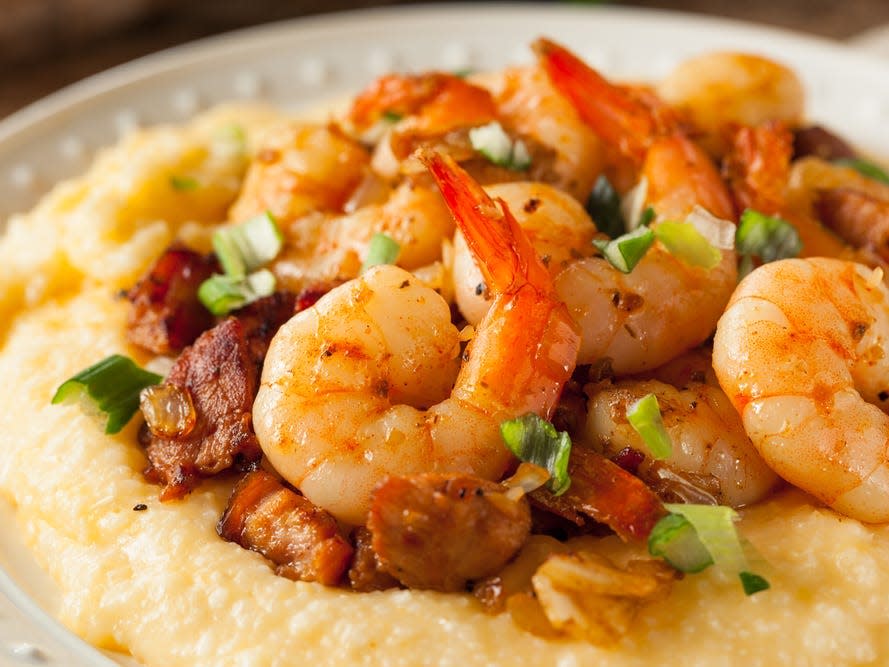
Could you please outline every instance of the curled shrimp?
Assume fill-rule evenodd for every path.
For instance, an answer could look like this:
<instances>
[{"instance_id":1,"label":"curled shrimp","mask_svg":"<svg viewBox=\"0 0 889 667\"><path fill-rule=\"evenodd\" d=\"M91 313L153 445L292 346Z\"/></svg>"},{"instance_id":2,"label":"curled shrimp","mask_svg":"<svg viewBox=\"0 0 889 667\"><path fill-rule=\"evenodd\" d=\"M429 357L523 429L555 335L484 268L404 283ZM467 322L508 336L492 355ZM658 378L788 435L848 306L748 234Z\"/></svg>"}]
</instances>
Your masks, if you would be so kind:
<instances>
[{"instance_id":1,"label":"curled shrimp","mask_svg":"<svg viewBox=\"0 0 889 667\"><path fill-rule=\"evenodd\" d=\"M589 247L570 248L579 258L564 265L552 264L556 293L564 300L581 331L582 341L577 363L590 363L609 356L618 375L652 369L704 341L711 333L738 280L734 251L722 251L722 261L712 269L690 266L656 243L629 274L621 273L599 257L588 257ZM648 203L654 207L660 218L683 218L698 204L720 218L734 218L734 208L721 177L709 157L667 120L668 114L653 111L636 98L608 82L575 57L554 43L539 39L536 49L554 84L575 105L582 119L609 143L637 161L640 174L648 180ZM566 231L549 234L575 240L580 237L569 230L588 225L589 218L579 206L571 208L553 194L542 191L531 214L517 213L521 223L544 228L548 223ZM455 275L455 280L472 282L476 277ZM525 192L530 193L533 186L525 185Z\"/></svg>"},{"instance_id":2,"label":"curled shrimp","mask_svg":"<svg viewBox=\"0 0 889 667\"><path fill-rule=\"evenodd\" d=\"M881 280L881 272L850 262L825 257L776 261L756 269L741 282L718 326L714 341L713 364L720 383L741 417L747 433L769 466L784 478L843 514L868 522L889 522L889 468L887 464L889 359L885 353L889 331L889 292Z\"/></svg>"},{"instance_id":3,"label":"curled shrimp","mask_svg":"<svg viewBox=\"0 0 889 667\"><path fill-rule=\"evenodd\" d=\"M575 325L553 292L551 279L505 205L496 203L449 158L426 152L423 156L458 224L485 269L485 280L497 296L466 351L460 355L459 333L452 324L448 305L436 292L419 284L411 274L392 266L380 266L328 293L313 307L297 315L280 329L269 349L253 414L258 440L272 465L311 500L349 524L364 522L372 489L387 475L458 471L498 480L513 458L498 436L500 421L531 411L546 417L552 412L565 382L573 371L579 340Z\"/></svg>"},{"instance_id":4,"label":"curled shrimp","mask_svg":"<svg viewBox=\"0 0 889 667\"><path fill-rule=\"evenodd\" d=\"M650 393L656 396L673 448L671 455L659 463L645 458L637 473L655 488L694 502L717 502L738 507L750 504L764 497L775 487L777 476L764 462L746 434L737 414L720 388L703 382L689 382L681 388L654 379L648 380L623 380L613 384L592 385L586 389L589 397L585 434L586 439L609 457L617 456L627 446L644 453L648 450L641 437L629 424L626 415L632 404Z\"/></svg>"}]
</instances>

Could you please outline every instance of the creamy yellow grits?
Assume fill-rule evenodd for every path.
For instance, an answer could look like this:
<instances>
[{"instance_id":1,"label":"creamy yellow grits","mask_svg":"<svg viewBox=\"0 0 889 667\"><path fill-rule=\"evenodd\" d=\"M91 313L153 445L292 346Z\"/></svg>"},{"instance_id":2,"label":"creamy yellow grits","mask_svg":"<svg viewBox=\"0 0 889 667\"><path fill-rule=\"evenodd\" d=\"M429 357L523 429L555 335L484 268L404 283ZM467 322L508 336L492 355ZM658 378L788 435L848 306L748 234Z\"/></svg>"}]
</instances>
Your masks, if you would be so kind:
<instances>
[{"instance_id":1,"label":"creamy yellow grits","mask_svg":"<svg viewBox=\"0 0 889 667\"><path fill-rule=\"evenodd\" d=\"M123 338L127 304L115 292L132 284L176 235L205 247L211 222L221 220L238 187L245 164L244 155L218 144L221 129L237 120L251 138L277 118L267 110L228 109L211 113L182 128L159 128L140 133L105 153L85 177L59 186L30 214L13 220L0 246L0 489L17 510L16 528L60 589L59 618L74 632L98 646L126 652L150 667L388 664L485 665L826 665L887 664L889 655L889 527L869 527L815 505L803 494L789 490L743 513L742 531L766 561L757 565L773 588L746 599L736 579L712 570L677 581L670 596L643 609L630 633L616 646L606 650L582 643L542 640L518 629L508 615L488 616L471 596L408 591L357 594L276 576L263 557L217 538L215 527L234 479L206 483L182 501L163 504L140 473L146 461L135 439L136 419L118 436L104 436L96 423L73 407L50 406L50 398L61 381L114 351L148 361ZM184 193L168 187L171 175L198 179L202 187ZM602 541L604 553L616 553L623 548L613 537Z\"/></svg>"}]
</instances>

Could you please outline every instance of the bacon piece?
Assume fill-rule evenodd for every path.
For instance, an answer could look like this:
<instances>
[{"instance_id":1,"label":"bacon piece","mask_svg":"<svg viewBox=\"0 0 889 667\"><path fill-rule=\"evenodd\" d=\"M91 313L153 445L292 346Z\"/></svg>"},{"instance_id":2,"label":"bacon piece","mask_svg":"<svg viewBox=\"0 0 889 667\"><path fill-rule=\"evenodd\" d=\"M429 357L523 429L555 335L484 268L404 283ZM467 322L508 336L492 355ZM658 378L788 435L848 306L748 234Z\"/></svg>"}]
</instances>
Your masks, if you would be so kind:
<instances>
[{"instance_id":1,"label":"bacon piece","mask_svg":"<svg viewBox=\"0 0 889 667\"><path fill-rule=\"evenodd\" d=\"M834 188L820 191L815 202L815 209L822 222L850 244L875 255L884 263L889 262L889 202L852 188Z\"/></svg>"},{"instance_id":2,"label":"bacon piece","mask_svg":"<svg viewBox=\"0 0 889 667\"><path fill-rule=\"evenodd\" d=\"M367 526L373 535L372 544L382 567L406 586L444 591L464 591L467 582L495 574L513 556L527 539L530 529L530 513L528 504L524 497L515 502L504 495L504 488L498 484L467 475L430 473L407 477L391 477L383 481L374 492Z\"/></svg>"},{"instance_id":3,"label":"bacon piece","mask_svg":"<svg viewBox=\"0 0 889 667\"><path fill-rule=\"evenodd\" d=\"M857 157L853 148L845 141L837 135L823 127L816 125L793 129L793 158L796 159L809 156L814 156L827 161Z\"/></svg>"},{"instance_id":4,"label":"bacon piece","mask_svg":"<svg viewBox=\"0 0 889 667\"><path fill-rule=\"evenodd\" d=\"M348 572L348 576L351 587L354 591L365 592L388 589L399 586L398 581L382 569L372 545L372 535L368 529L362 526L357 528L353 535L355 550L355 555L351 566Z\"/></svg>"},{"instance_id":5,"label":"bacon piece","mask_svg":"<svg viewBox=\"0 0 889 667\"><path fill-rule=\"evenodd\" d=\"M340 533L335 519L327 512L317 507L307 499L285 486L274 475L262 470L257 470L246 475L234 488L227 507L217 526L217 532L224 539L261 554L276 565L275 573L294 580L319 582L326 585L336 585L341 581L353 557L353 548Z\"/></svg>"},{"instance_id":6,"label":"bacon piece","mask_svg":"<svg viewBox=\"0 0 889 667\"><path fill-rule=\"evenodd\" d=\"M165 382L189 393L196 416L194 426L189 432L168 438L145 428L140 435L150 462L145 474L150 481L165 485L160 495L162 500L178 499L194 488L201 478L214 475L233 466L242 469L249 469L261 456L261 450L252 428L252 407L257 391L264 357L274 332L293 314L294 296L286 293L279 293L253 303L200 336L192 347L185 350L176 362Z\"/></svg>"},{"instance_id":7,"label":"bacon piece","mask_svg":"<svg viewBox=\"0 0 889 667\"><path fill-rule=\"evenodd\" d=\"M654 525L666 512L660 500L643 482L603 456L588 448L577 446L572 449L568 467L571 485L563 495L555 496L544 488L532 492L531 497L534 503L579 525L585 525L585 516L607 525L625 541L646 539Z\"/></svg>"},{"instance_id":8,"label":"bacon piece","mask_svg":"<svg viewBox=\"0 0 889 667\"><path fill-rule=\"evenodd\" d=\"M161 255L146 276L126 294L132 305L127 324L127 338L132 343L157 354L167 354L180 351L213 325L214 317L198 300L197 293L200 284L218 270L217 261L211 256L201 255L175 243Z\"/></svg>"}]
</instances>

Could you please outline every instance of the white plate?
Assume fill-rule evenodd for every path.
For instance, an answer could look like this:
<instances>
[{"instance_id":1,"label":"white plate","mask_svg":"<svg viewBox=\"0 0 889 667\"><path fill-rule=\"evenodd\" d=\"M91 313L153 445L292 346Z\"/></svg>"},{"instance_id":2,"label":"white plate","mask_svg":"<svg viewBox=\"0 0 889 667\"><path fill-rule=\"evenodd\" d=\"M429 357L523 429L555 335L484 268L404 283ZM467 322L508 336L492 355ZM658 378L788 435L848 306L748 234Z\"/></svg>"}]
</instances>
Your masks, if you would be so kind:
<instances>
[{"instance_id":1,"label":"white plate","mask_svg":"<svg viewBox=\"0 0 889 667\"><path fill-rule=\"evenodd\" d=\"M98 148L108 144L133 126L179 120L215 103L238 98L263 98L292 109L310 105L356 91L375 75L392 70L490 68L531 60L527 44L542 33L567 43L595 65L618 77L659 77L688 55L715 49L740 49L763 53L787 63L800 73L808 90L810 118L830 126L870 152L889 156L889 64L832 43L739 23L663 12L570 6L465 5L402 8L311 18L243 31L171 50L115 69L68 88L0 122L0 222L11 212L25 210L53 184L82 170ZM0 666L61 665L75 667L113 664L65 631L36 605L53 608L52 587L7 529L0 534L0 622ZM8 508L0 507L0 524L12 525Z\"/></svg>"}]
</instances>

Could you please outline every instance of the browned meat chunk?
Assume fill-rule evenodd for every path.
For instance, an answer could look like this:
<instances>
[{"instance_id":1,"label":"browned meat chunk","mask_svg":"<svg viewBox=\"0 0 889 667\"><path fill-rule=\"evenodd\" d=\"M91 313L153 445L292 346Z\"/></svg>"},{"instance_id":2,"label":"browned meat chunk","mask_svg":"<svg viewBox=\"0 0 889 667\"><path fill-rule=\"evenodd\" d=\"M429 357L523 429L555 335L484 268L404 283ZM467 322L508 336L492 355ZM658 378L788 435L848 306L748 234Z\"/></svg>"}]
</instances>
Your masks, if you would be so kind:
<instances>
[{"instance_id":1,"label":"browned meat chunk","mask_svg":"<svg viewBox=\"0 0 889 667\"><path fill-rule=\"evenodd\" d=\"M355 556L348 573L348 577L353 591L366 592L397 587L399 584L397 580L382 569L372 545L372 534L364 527L358 527L353 536L355 548Z\"/></svg>"},{"instance_id":2,"label":"browned meat chunk","mask_svg":"<svg viewBox=\"0 0 889 667\"><path fill-rule=\"evenodd\" d=\"M889 201L885 201L851 188L836 188L821 191L815 203L816 211L822 222L850 244L875 256L884 263L889 261Z\"/></svg>"},{"instance_id":3,"label":"browned meat chunk","mask_svg":"<svg viewBox=\"0 0 889 667\"><path fill-rule=\"evenodd\" d=\"M270 340L281 324L292 315L294 299L292 295L279 294L258 301L201 335L192 347L186 349L178 359L165 382L188 394L194 409L193 425L188 431L172 436L143 429L142 436L149 462L145 475L151 481L164 484L161 500L175 499L189 492L203 477L214 475L233 466L242 469L248 469L261 457L261 451L252 427L252 405L257 392L262 365Z\"/></svg>"},{"instance_id":4,"label":"browned meat chunk","mask_svg":"<svg viewBox=\"0 0 889 667\"><path fill-rule=\"evenodd\" d=\"M408 587L446 591L464 591L467 582L494 574L515 554L525 541L530 531L530 512L526 499L515 501L504 496L504 488L498 484L470 476L457 474L423 474L410 477L390 477L375 490L367 526L373 535L373 548L383 568Z\"/></svg>"},{"instance_id":5,"label":"browned meat chunk","mask_svg":"<svg viewBox=\"0 0 889 667\"><path fill-rule=\"evenodd\" d=\"M808 126L794 130L793 151L793 158L796 159L808 156L812 156L829 161L840 159L856 158L856 154L853 148L841 138L827 129L820 126Z\"/></svg>"},{"instance_id":6,"label":"browned meat chunk","mask_svg":"<svg viewBox=\"0 0 889 667\"><path fill-rule=\"evenodd\" d=\"M568 467L571 485L563 495L557 497L544 488L534 491L531 495L533 503L583 526L586 517L607 525L624 540L639 540L646 539L655 523L666 513L659 498L640 480L616 464L590 449L578 446L572 449Z\"/></svg>"},{"instance_id":7,"label":"browned meat chunk","mask_svg":"<svg viewBox=\"0 0 889 667\"><path fill-rule=\"evenodd\" d=\"M146 276L128 292L127 297L132 304L127 325L127 336L130 342L158 354L167 354L180 351L213 325L214 317L199 301L197 296L198 286L218 269L215 259L211 256L205 256L174 244L163 253Z\"/></svg>"},{"instance_id":8,"label":"browned meat chunk","mask_svg":"<svg viewBox=\"0 0 889 667\"><path fill-rule=\"evenodd\" d=\"M340 533L335 519L330 514L314 505L307 499L285 486L273 475L261 469L246 475L234 489L224 514L216 528L220 536L245 548L258 552L275 564L277 574L296 580L319 582L326 585L336 585L341 581L353 557L353 548Z\"/></svg>"}]
</instances>

